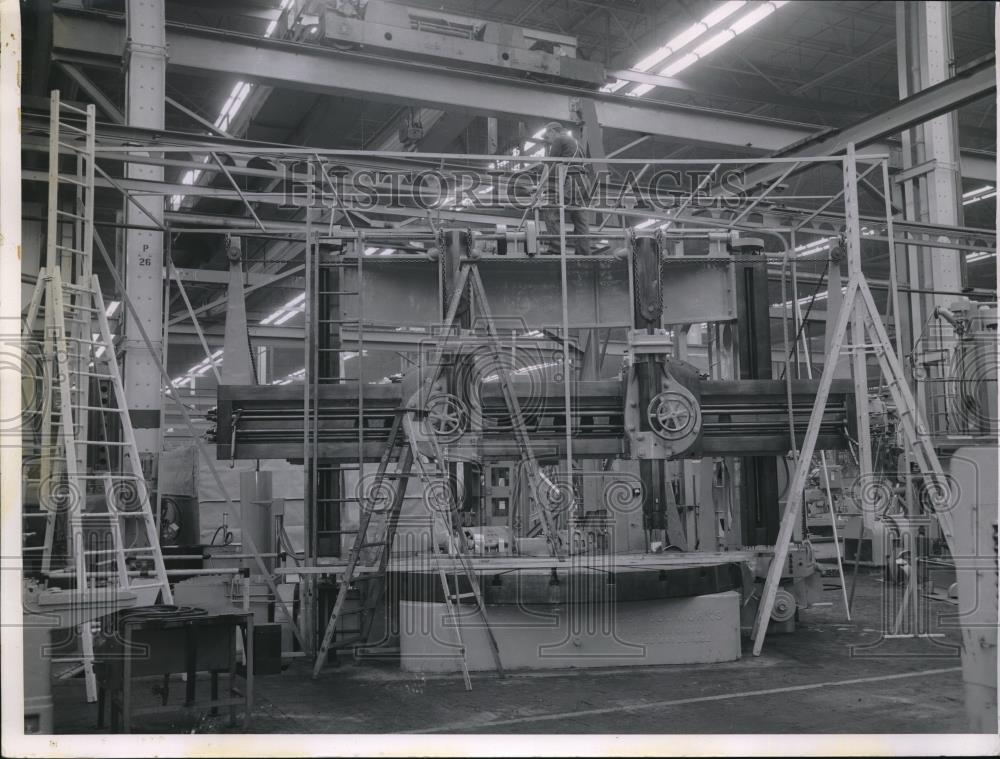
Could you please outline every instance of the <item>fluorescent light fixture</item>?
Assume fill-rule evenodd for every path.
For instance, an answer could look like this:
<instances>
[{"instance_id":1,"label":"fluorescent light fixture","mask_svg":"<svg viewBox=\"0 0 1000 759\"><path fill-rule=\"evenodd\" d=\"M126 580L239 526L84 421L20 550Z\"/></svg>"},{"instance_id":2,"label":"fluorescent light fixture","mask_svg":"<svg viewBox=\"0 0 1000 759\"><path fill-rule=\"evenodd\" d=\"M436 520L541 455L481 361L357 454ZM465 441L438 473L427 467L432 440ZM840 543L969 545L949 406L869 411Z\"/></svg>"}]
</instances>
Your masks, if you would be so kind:
<instances>
[{"instance_id":1,"label":"fluorescent light fixture","mask_svg":"<svg viewBox=\"0 0 1000 759\"><path fill-rule=\"evenodd\" d=\"M655 224L658 221L655 219L649 219L645 221L638 224L634 226L634 229L639 230L647 228Z\"/></svg>"},{"instance_id":2,"label":"fluorescent light fixture","mask_svg":"<svg viewBox=\"0 0 1000 759\"><path fill-rule=\"evenodd\" d=\"M275 326L281 325L287 322L292 318L299 312L296 311L289 311L273 322Z\"/></svg>"},{"instance_id":3,"label":"fluorescent light fixture","mask_svg":"<svg viewBox=\"0 0 1000 759\"><path fill-rule=\"evenodd\" d=\"M667 64L656 73L662 76L673 76L710 54L758 23L786 4L789 0L772 0L758 5L735 21L727 28L709 37L707 33L746 5L746 2L727 2L650 55L640 61L634 68L640 72L667 60ZM639 84L627 94L634 96L641 96L654 89L655 85ZM692 52L676 58L684 47L700 39L704 40ZM612 84L603 86L602 91L614 92L621 88L621 79Z\"/></svg>"},{"instance_id":4,"label":"fluorescent light fixture","mask_svg":"<svg viewBox=\"0 0 1000 759\"><path fill-rule=\"evenodd\" d=\"M976 252L968 253L966 256L966 263L972 263L996 257L996 251L978 251Z\"/></svg>"},{"instance_id":5,"label":"fluorescent light fixture","mask_svg":"<svg viewBox=\"0 0 1000 759\"><path fill-rule=\"evenodd\" d=\"M733 39L737 36L730 30L725 30L708 39L700 45L693 51L693 55L698 59L709 54Z\"/></svg>"},{"instance_id":6,"label":"fluorescent light fixture","mask_svg":"<svg viewBox=\"0 0 1000 759\"><path fill-rule=\"evenodd\" d=\"M812 241L808 243L796 246L794 250L798 253L798 257L806 256L821 252L829 248L832 238L826 237Z\"/></svg>"},{"instance_id":7,"label":"fluorescent light fixture","mask_svg":"<svg viewBox=\"0 0 1000 759\"><path fill-rule=\"evenodd\" d=\"M768 2L741 17L728 28L735 36L750 28L761 21L775 11L779 7L772 3Z\"/></svg>"},{"instance_id":8,"label":"fluorescent light fixture","mask_svg":"<svg viewBox=\"0 0 1000 759\"><path fill-rule=\"evenodd\" d=\"M981 194L989 191L993 189L993 186L987 185L982 187L963 193L963 198L965 198Z\"/></svg>"},{"instance_id":9,"label":"fluorescent light fixture","mask_svg":"<svg viewBox=\"0 0 1000 759\"><path fill-rule=\"evenodd\" d=\"M735 0L723 4L711 12L700 21L695 23L643 58L632 67L635 71L644 72L648 71L707 32L747 4L746 0ZM620 86L613 86L622 80L618 80L614 85L605 85L612 88L605 91L615 92Z\"/></svg>"},{"instance_id":10,"label":"fluorescent light fixture","mask_svg":"<svg viewBox=\"0 0 1000 759\"><path fill-rule=\"evenodd\" d=\"M828 298L828 290L816 294L815 299L812 295L799 298L797 302L801 306L806 306L811 302L815 303L823 301ZM778 303L770 304L774 307L784 308L793 305L794 301L790 300L783 303ZM846 294L847 289L846 285L840 289L842 294Z\"/></svg>"},{"instance_id":11,"label":"fluorescent light fixture","mask_svg":"<svg viewBox=\"0 0 1000 759\"><path fill-rule=\"evenodd\" d=\"M702 19L702 23L709 29L717 25L747 4L746 2L727 2L712 12Z\"/></svg>"},{"instance_id":12,"label":"fluorescent light fixture","mask_svg":"<svg viewBox=\"0 0 1000 759\"><path fill-rule=\"evenodd\" d=\"M991 189L992 191L963 200L963 205L968 205L987 199L995 197L997 195L997 191L990 188L984 188L987 189Z\"/></svg>"},{"instance_id":13,"label":"fluorescent light fixture","mask_svg":"<svg viewBox=\"0 0 1000 759\"><path fill-rule=\"evenodd\" d=\"M698 56L693 53L689 53L677 61L666 66L660 73L664 76L672 76L691 65L698 60Z\"/></svg>"},{"instance_id":14,"label":"fluorescent light fixture","mask_svg":"<svg viewBox=\"0 0 1000 759\"><path fill-rule=\"evenodd\" d=\"M293 315L303 310L303 305L305 298L305 293L301 293L260 321L262 325L267 325L284 323L277 320L289 313Z\"/></svg>"},{"instance_id":15,"label":"fluorescent light fixture","mask_svg":"<svg viewBox=\"0 0 1000 759\"><path fill-rule=\"evenodd\" d=\"M120 301L113 300L108 303L106 307L105 314L107 318L112 318L116 312L120 305Z\"/></svg>"}]
</instances>

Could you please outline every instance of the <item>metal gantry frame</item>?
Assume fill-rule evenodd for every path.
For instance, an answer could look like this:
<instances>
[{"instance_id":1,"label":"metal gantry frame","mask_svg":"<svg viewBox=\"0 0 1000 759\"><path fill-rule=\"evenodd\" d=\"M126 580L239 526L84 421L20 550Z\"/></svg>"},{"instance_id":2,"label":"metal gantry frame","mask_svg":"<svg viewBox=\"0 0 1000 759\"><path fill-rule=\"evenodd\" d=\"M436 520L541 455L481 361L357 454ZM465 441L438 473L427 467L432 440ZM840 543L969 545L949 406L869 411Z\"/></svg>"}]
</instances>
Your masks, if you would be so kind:
<instances>
[{"instance_id":1,"label":"metal gantry frame","mask_svg":"<svg viewBox=\"0 0 1000 759\"><path fill-rule=\"evenodd\" d=\"M100 160L182 168L193 165L207 172L213 168L196 157L214 158L229 189L116 179L98 165L96 169L110 187L121 192L127 203L144 212L158 233L221 232L252 237L304 241L306 253L304 265L295 265L274 279L304 271L307 279L305 361L305 450L315 447L317 378L315 363L317 304L313 296L320 250L319 238L340 218L347 220L357 236L358 283L362 283L365 241L404 241L420 233L433 233L439 224L486 226L512 222L509 217L478 213L457 206L420 210L376 206L370 213L405 217L407 221L426 219L426 225L358 228L348 205L354 199L337 193L333 204L316 212L310 208L303 225L264 218L254 206L275 206L288 200L284 193L241 190L237 178L251 176L283 177L279 170L248 168L245 161L227 169L218 153L233 153L244 159L335 161L351 170L373 168L414 169L432 161L446 172L486 166L497 161L497 155L443 154L318 150L311 148L265 148L242 144L222 150L217 142L187 139L177 145L157 144L155 154L143 145L97 145L96 152ZM817 196L782 197L780 209L768 201L782 178L792 172L821 165L844 166L842 157L751 159L645 159L599 160L628 168L644 166L712 167L711 176L724 168L773 164L779 178L758 194L743 197L735 209L708 215L690 207L703 197L707 176L673 210L663 213L616 207L589 208L610 217L654 219L665 239L681 241L728 229L777 240L780 251L769 255L769 262L789 267L793 298L781 308L799 336L802 321L798 311L798 272L795 245L800 235L831 235L838 223L855 224L883 224L886 231L865 235L865 239L886 243L890 249L889 303L894 317L900 314L900 292L912 294L913 288L900 287L895 265L895 246L903 244L928 249L951 248L961 250L995 249L995 233L981 229L936 226L892 219L887 155L854 155L852 161L868 164L854 183L855 192L824 198L819 208L798 208L790 202L818 200ZM239 200L249 212L248 225L227 218L225 224L197 214L174 214L162 225L134 198L137 193L171 195L178 192ZM560 281L564 366L570 366L566 244L565 161L533 157L530 162L558 169ZM857 182L881 168L885 217L859 216L857 205ZM329 570L316 566L316 546L307 529L306 552L307 599L314 591L313 578ZM304 650L314 651L313 619L300 629L287 607L283 608ZM161 362L158 367L170 397L177 403L193 436L198 437L170 376ZM212 304L193 309L181 285L182 297L207 358L210 350L198 323L198 315ZM98 235L98 246L121 291L124 308L136 313L122 282ZM604 228L593 236L626 242L634 232L632 227ZM203 443L198 444L227 502L234 506ZM252 543L249 547L280 605L273 579ZM572 418L571 382L564 371L564 398L567 418ZM573 472L572 434L567 424L566 457L567 472ZM855 376L865 369L864 346L856 346ZM359 437L363 446L363 399L359 398ZM315 480L307 479L305 498L315 499ZM364 341L364 317L358 316L358 340ZM856 388L867 395L867 379L859 378ZM800 374L797 337L794 343L796 374ZM515 226L521 232L528 220L526 212ZM316 518L306 504L307 525ZM832 210L843 198L845 211ZM859 441L863 449L870 443L862 434ZM330 183L324 171L318 181ZM149 334L143 333L143 341L150 345ZM522 165L530 159L517 157Z\"/></svg>"}]
</instances>

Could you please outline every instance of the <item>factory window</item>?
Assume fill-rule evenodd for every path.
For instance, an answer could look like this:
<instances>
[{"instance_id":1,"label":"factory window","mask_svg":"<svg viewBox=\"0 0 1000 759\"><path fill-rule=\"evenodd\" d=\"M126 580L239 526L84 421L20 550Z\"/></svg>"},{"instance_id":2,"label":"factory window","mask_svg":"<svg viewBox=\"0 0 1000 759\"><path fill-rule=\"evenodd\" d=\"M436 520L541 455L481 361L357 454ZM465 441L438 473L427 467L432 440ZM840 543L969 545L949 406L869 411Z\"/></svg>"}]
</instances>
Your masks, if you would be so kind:
<instances>
[{"instance_id":1,"label":"factory window","mask_svg":"<svg viewBox=\"0 0 1000 759\"><path fill-rule=\"evenodd\" d=\"M493 516L506 516L508 513L508 499L504 498L493 499Z\"/></svg>"}]
</instances>

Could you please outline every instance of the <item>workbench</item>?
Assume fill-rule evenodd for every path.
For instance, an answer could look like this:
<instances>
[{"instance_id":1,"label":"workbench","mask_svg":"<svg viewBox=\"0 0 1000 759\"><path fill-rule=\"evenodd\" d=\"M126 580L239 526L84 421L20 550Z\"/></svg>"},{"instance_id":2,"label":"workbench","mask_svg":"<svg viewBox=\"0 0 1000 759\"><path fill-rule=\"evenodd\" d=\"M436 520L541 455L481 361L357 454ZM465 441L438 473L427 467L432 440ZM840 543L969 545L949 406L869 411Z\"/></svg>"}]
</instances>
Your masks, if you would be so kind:
<instances>
[{"instance_id":1,"label":"workbench","mask_svg":"<svg viewBox=\"0 0 1000 759\"><path fill-rule=\"evenodd\" d=\"M134 716L168 712L180 709L209 709L216 715L219 707L229 707L230 725L235 724L235 712L239 706L244 710L243 729L248 727L253 704L253 615L248 612L208 613L201 609L164 607L147 607L114 613L105 618L103 628L105 635L95 650L95 672L98 684L98 728L103 728L105 705L109 705L112 732L131 733ZM135 688L134 678L162 675L161 705L137 707L134 702ZM185 673L183 704L168 704L170 676L177 673ZM210 673L210 699L196 700L199 671ZM239 665L236 644L236 632L242 635L246 666ZM219 674L227 675L226 696L219 698ZM237 676L243 680L242 692L237 689Z\"/></svg>"}]
</instances>

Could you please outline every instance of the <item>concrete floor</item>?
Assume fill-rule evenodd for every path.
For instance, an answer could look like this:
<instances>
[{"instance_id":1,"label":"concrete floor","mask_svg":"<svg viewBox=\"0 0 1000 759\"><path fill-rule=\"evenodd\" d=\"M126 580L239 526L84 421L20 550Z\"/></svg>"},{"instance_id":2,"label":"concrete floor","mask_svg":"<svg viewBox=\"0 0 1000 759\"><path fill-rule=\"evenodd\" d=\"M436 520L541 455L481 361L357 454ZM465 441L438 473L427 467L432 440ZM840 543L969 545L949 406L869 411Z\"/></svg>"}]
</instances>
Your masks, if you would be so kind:
<instances>
[{"instance_id":1,"label":"concrete floor","mask_svg":"<svg viewBox=\"0 0 1000 759\"><path fill-rule=\"evenodd\" d=\"M917 640L888 640L864 657L851 647L875 643L880 637L884 585L879 574L859 576L853 622L845 623L839 588L825 592L831 605L802 612L796 634L768 636L762 656L753 658L749 639L743 641L744 655L739 661L721 664L511 673L503 681L492 675L473 676L473 691L465 692L460 675L429 677L400 672L394 664L345 664L311 680L305 660L295 660L283 674L258 677L250 731L260 733L832 733L951 733L967 731L958 649L946 651L944 644L958 644L957 630L940 628L946 635L934 644ZM56 733L95 733L96 705L85 704L82 680L73 680L54 687ZM240 732L227 726L223 718L181 714L142 719L138 731L173 733ZM136 689L139 699L154 704L156 680L139 680ZM950 604L929 600L930 619L956 611Z\"/></svg>"}]
</instances>

